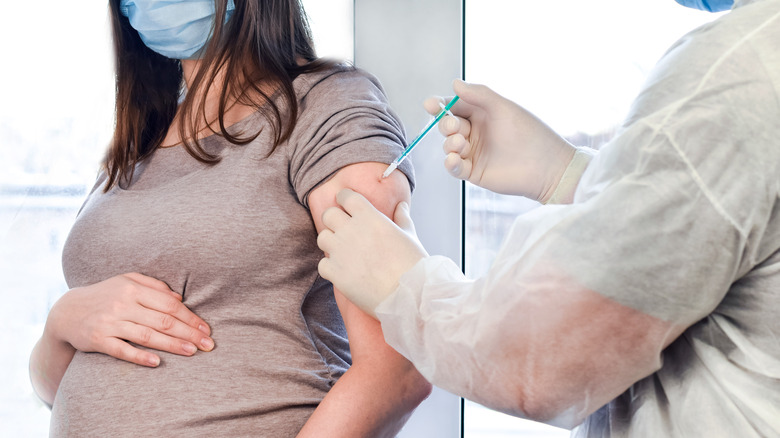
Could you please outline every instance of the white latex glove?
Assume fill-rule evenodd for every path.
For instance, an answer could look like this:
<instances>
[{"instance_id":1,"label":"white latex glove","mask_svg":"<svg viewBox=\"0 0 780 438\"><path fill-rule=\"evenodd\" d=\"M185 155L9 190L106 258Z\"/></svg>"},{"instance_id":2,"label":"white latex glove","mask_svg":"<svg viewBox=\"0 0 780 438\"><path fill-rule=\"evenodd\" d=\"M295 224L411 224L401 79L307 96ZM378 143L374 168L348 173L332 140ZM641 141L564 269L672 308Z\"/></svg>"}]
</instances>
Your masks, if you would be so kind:
<instances>
[{"instance_id":1,"label":"white latex glove","mask_svg":"<svg viewBox=\"0 0 780 438\"><path fill-rule=\"evenodd\" d=\"M575 148L532 114L513 102L497 94L486 86L470 84L457 80L453 82L454 92L461 98L450 111L457 117L447 116L439 123L439 130L446 138L443 146L446 153L445 167L454 176L495 192L513 195L520 195L543 202L550 198L574 154ZM435 114L441 110L439 98L428 98L424 105L428 112Z\"/></svg>"},{"instance_id":2,"label":"white latex glove","mask_svg":"<svg viewBox=\"0 0 780 438\"><path fill-rule=\"evenodd\" d=\"M399 278L420 260L428 255L417 238L409 213L409 205L404 202L399 203L394 212L394 222L380 212L363 196L349 189L343 189L337 195L337 202L343 209L332 207L323 212L322 221L326 228L319 234L317 241L319 247L327 255L320 262L318 267L320 275L329 281L351 301L371 316L375 316L375 308L398 287Z\"/></svg>"}]
</instances>

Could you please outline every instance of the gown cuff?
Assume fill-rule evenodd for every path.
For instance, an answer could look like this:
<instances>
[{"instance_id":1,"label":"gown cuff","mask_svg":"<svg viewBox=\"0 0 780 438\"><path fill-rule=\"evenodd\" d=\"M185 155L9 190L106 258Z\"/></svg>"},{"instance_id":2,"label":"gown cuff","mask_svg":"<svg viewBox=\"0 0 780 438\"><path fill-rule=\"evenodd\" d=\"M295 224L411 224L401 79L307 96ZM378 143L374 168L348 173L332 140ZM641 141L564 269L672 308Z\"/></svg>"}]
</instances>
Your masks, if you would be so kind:
<instances>
[{"instance_id":1,"label":"gown cuff","mask_svg":"<svg viewBox=\"0 0 780 438\"><path fill-rule=\"evenodd\" d=\"M551 196L544 204L567 204L572 202L574 193L582 175L597 152L596 150L585 147L577 147L574 156L563 174L556 188Z\"/></svg>"}]
</instances>

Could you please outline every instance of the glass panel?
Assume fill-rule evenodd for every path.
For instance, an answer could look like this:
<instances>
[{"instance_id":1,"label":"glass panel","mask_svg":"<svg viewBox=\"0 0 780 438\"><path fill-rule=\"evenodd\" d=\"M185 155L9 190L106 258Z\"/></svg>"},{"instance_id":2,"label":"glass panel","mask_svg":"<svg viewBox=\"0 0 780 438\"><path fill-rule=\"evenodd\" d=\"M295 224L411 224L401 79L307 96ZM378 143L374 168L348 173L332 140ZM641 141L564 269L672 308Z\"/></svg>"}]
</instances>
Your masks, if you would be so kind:
<instances>
[{"instance_id":1,"label":"glass panel","mask_svg":"<svg viewBox=\"0 0 780 438\"><path fill-rule=\"evenodd\" d=\"M394 109L405 125L407 139L415 137L430 119L420 103L428 96L446 93L453 78L462 76L462 0L355 0L355 64L379 78ZM433 132L410 154L415 170L416 186L412 196L412 218L421 241L432 254L440 254L459 261L461 252L461 212L462 208L461 183L448 176L442 165L441 137ZM404 438L430 437L449 438L461 436L461 399L439 388L434 388L433 393L415 411L399 435Z\"/></svg>"},{"instance_id":2,"label":"glass panel","mask_svg":"<svg viewBox=\"0 0 780 438\"><path fill-rule=\"evenodd\" d=\"M0 374L6 377L0 391L0 436L47 436L49 411L35 396L29 383L27 368L29 352L42 331L48 309L66 288L61 274L60 253L67 233L86 192L92 185L104 147L110 137L113 123L113 82L105 5L75 8L69 3L46 0L36 3L35 25L22 18L30 15L29 4L22 2L9 3L0 18L0 39L9 43L4 46L6 59L14 60L13 67L5 70L0 86L3 103L0 107L0 218L0 293L3 304L0 308L0 319L4 324L0 340L3 350L0 360Z\"/></svg>"},{"instance_id":3,"label":"glass panel","mask_svg":"<svg viewBox=\"0 0 780 438\"><path fill-rule=\"evenodd\" d=\"M353 22L354 12L354 0L330 0L326 2L319 0L301 0L308 16L318 56L353 61L354 57L354 26Z\"/></svg>"},{"instance_id":4,"label":"glass panel","mask_svg":"<svg viewBox=\"0 0 780 438\"><path fill-rule=\"evenodd\" d=\"M627 2L623 0L604 0L597 3L569 0L541 2L506 0L466 1L465 77L467 81L486 84L498 92L529 109L574 144L597 148L611 138L648 72L657 60L672 43L686 32L719 15L683 8L673 1ZM476 278L483 274L491 264L502 240L516 216L535 208L539 204L524 198L496 195L467 183L465 264L467 277ZM570 435L568 431L512 417L489 410L475 403L466 402L464 417L466 438L533 437L562 437Z\"/></svg>"},{"instance_id":5,"label":"glass panel","mask_svg":"<svg viewBox=\"0 0 780 438\"><path fill-rule=\"evenodd\" d=\"M5 69L0 86L3 103L0 107L0 199L0 297L0 319L3 323L0 340L4 352L0 356L0 374L5 375L0 392L0 436L48 436L49 411L35 396L29 382L27 367L30 350L42 332L49 308L66 289L60 263L62 246L78 209L92 185L102 156L113 131L113 69L106 6L102 4L75 8L68 3L44 0L36 3L35 26L20 17L29 16L29 5L23 2L8 3L0 17L0 40L16 42L4 45L6 59L16 60L13 68ZM306 0L318 52L325 56L352 60L352 0L339 0L325 4L316 0Z\"/></svg>"}]
</instances>

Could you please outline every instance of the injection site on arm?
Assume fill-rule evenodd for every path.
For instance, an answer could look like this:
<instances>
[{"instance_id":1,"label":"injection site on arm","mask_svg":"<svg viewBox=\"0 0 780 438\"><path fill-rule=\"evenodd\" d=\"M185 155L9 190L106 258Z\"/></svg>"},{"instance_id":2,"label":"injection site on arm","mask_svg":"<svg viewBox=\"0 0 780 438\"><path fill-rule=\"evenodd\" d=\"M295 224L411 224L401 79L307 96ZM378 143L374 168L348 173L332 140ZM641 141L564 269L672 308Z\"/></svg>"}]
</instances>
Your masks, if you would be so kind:
<instances>
[{"instance_id":1,"label":"injection site on arm","mask_svg":"<svg viewBox=\"0 0 780 438\"><path fill-rule=\"evenodd\" d=\"M456 95L434 118L412 142L407 147L399 157L394 160L382 174L382 178L386 178L406 159L409 154L430 131L433 127L437 125L442 118L447 114L453 115L450 110L455 103L460 99Z\"/></svg>"}]
</instances>

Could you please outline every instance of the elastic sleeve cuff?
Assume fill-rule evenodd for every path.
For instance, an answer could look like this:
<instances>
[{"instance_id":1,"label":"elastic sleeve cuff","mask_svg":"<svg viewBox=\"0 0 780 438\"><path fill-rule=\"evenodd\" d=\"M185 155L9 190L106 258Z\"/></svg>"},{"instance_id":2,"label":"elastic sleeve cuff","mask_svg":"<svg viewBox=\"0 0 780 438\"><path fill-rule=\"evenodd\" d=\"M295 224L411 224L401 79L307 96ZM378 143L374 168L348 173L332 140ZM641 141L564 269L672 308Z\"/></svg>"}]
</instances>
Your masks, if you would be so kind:
<instances>
[{"instance_id":1,"label":"elastic sleeve cuff","mask_svg":"<svg viewBox=\"0 0 780 438\"><path fill-rule=\"evenodd\" d=\"M593 157L597 154L596 150L585 147L577 147L574 156L563 174L554 192L545 204L564 204L571 203L574 193L583 173L584 173Z\"/></svg>"},{"instance_id":2,"label":"elastic sleeve cuff","mask_svg":"<svg viewBox=\"0 0 780 438\"><path fill-rule=\"evenodd\" d=\"M430 318L431 314L442 311L456 313L458 310L453 299L461 295L471 282L467 280L457 265L445 256L430 256L420 260L414 267L402 275L397 289L376 307L375 312L382 326L386 341L401 354L413 361L424 362L420 356L424 356L425 335L422 321ZM450 305L455 307L449 310Z\"/></svg>"}]
</instances>

